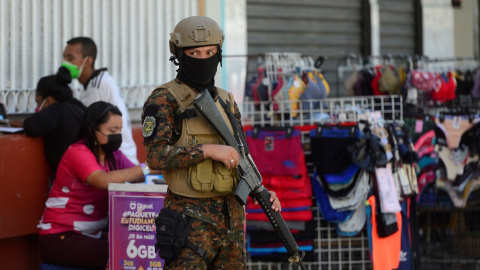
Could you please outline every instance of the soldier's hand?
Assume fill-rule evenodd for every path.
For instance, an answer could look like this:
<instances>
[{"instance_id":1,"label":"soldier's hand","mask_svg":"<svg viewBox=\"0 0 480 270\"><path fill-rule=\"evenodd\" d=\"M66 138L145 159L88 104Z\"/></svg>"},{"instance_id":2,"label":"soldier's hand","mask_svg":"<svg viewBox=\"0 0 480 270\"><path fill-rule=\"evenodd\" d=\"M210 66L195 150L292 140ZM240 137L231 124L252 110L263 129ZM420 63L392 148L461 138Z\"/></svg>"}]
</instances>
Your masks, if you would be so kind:
<instances>
[{"instance_id":1,"label":"soldier's hand","mask_svg":"<svg viewBox=\"0 0 480 270\"><path fill-rule=\"evenodd\" d=\"M237 151L233 147L226 145L204 144L203 149L204 158L210 158L217 161L222 162L225 166L225 167L229 169L233 169L237 167L239 162L239 155Z\"/></svg>"},{"instance_id":2,"label":"soldier's hand","mask_svg":"<svg viewBox=\"0 0 480 270\"><path fill-rule=\"evenodd\" d=\"M276 195L277 194L273 191L268 191L270 195L270 199L269 200L272 204L271 209L277 212L280 212L281 210L281 205L280 201ZM258 202L255 197L254 200L254 202L257 206L258 204Z\"/></svg>"},{"instance_id":3,"label":"soldier's hand","mask_svg":"<svg viewBox=\"0 0 480 270\"><path fill-rule=\"evenodd\" d=\"M279 199L274 191L267 191L269 192L271 197L270 196L270 201L272 204L272 209L276 211L276 212L280 212L281 210L281 204Z\"/></svg>"}]
</instances>

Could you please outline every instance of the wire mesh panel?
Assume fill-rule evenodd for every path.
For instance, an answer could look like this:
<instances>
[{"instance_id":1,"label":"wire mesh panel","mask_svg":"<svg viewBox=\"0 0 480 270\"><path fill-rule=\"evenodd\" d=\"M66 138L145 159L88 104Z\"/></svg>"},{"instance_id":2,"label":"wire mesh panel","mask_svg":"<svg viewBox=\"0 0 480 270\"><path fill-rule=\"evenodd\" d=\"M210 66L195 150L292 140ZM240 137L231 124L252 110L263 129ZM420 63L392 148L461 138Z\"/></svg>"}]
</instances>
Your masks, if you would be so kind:
<instances>
[{"instance_id":1,"label":"wire mesh panel","mask_svg":"<svg viewBox=\"0 0 480 270\"><path fill-rule=\"evenodd\" d=\"M243 126L292 126L302 130L302 144L310 180L314 170L310 141L310 130L318 124L327 123L356 122L367 118L370 112L379 111L384 118L386 122L403 121L402 114L402 98L398 96L371 96L366 97L332 98L321 100L297 101L297 107L293 106L293 101L279 102L275 111L272 102L260 102L246 101L241 105ZM365 226L357 235L350 237L340 236L333 224L323 219L320 213L316 198L313 196L313 219L315 223L315 232L316 236L314 240L313 261L304 261L305 269L326 269L330 270L353 269L372 269L372 263L370 259L368 239ZM273 262L259 261L250 256L248 262L248 269L293 269L287 261L289 255L285 255L285 260L281 262ZM291 116L294 112L295 117Z\"/></svg>"},{"instance_id":2,"label":"wire mesh panel","mask_svg":"<svg viewBox=\"0 0 480 270\"><path fill-rule=\"evenodd\" d=\"M348 269L357 270L372 269L372 265L369 256L369 250L367 234L365 228L357 235L353 237L343 237L338 235L334 225L322 218L315 197L312 197L313 205L312 209L313 213L313 219L315 223L315 230L316 236L314 240L314 257L315 261L309 262L304 262L306 269L313 270L344 270ZM284 262L271 262L259 261L249 258L247 265L249 270L272 269L292 269L292 266L287 262L288 256L286 253ZM310 148L310 142L309 131L302 131L302 143L306 161L306 165L309 173L310 179L313 173L313 165Z\"/></svg>"}]
</instances>

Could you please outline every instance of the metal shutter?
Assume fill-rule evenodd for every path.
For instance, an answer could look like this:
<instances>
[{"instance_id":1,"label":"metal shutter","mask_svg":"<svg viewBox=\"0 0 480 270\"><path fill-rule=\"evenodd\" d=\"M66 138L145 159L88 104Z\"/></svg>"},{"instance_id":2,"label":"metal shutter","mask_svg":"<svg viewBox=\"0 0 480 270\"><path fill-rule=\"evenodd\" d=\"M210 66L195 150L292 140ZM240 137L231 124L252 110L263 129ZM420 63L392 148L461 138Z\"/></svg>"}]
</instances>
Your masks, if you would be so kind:
<instances>
[{"instance_id":1,"label":"metal shutter","mask_svg":"<svg viewBox=\"0 0 480 270\"><path fill-rule=\"evenodd\" d=\"M304 0L300 1L292 0L247 0L247 21L248 55L262 54L269 52L293 52L316 57L320 55L328 56L322 67L325 77L331 88L330 96L336 96L336 66L339 58L345 53L361 54L363 41L363 1L341 0ZM254 74L257 63L257 58L250 58L248 66L248 78Z\"/></svg>"},{"instance_id":2,"label":"metal shutter","mask_svg":"<svg viewBox=\"0 0 480 270\"><path fill-rule=\"evenodd\" d=\"M421 53L417 41L418 30L417 17L417 11L418 1L414 0L404 0L400 1L394 0L378 0L380 17L380 50L382 55L386 54L399 55L413 55Z\"/></svg>"},{"instance_id":3,"label":"metal shutter","mask_svg":"<svg viewBox=\"0 0 480 270\"><path fill-rule=\"evenodd\" d=\"M176 75L175 68L168 60L170 56L168 42L170 32L182 18L198 14L198 0L181 1L127 0L106 0L100 1L94 0L72 1L54 0L36 1L0 0L0 103L5 103L8 114L17 114L32 113L35 106L35 88L38 80L43 76L56 72L63 59L62 54L66 41L75 36L91 36L98 46L97 68L107 67L119 85L128 108L140 109L151 91L163 82L170 80ZM72 85L77 96L83 88L75 79Z\"/></svg>"}]
</instances>

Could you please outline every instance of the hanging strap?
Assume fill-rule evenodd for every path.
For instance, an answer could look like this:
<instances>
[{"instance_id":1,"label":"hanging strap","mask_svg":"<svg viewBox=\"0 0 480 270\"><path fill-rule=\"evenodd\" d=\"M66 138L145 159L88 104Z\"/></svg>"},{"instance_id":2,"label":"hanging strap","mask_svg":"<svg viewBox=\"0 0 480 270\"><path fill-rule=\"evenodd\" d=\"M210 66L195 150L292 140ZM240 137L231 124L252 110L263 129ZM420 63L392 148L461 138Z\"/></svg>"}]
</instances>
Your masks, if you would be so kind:
<instances>
[{"instance_id":1,"label":"hanging strap","mask_svg":"<svg viewBox=\"0 0 480 270\"><path fill-rule=\"evenodd\" d=\"M229 110L228 109L231 105L230 101L224 102L218 95L218 100L221 105L224 109L229 119L229 120L234 132L234 136L237 142L238 143L242 143L246 156L249 152L245 137L243 136L243 132L240 132L240 126L233 113Z\"/></svg>"},{"instance_id":2,"label":"hanging strap","mask_svg":"<svg viewBox=\"0 0 480 270\"><path fill-rule=\"evenodd\" d=\"M239 142L238 131L238 122L234 117L233 113L229 110L228 109L231 105L229 101L228 100L226 104L219 96L217 97L219 102L225 111L227 115L232 126L234 132L234 136L237 141L238 142ZM235 124L236 122L236 126Z\"/></svg>"},{"instance_id":3,"label":"hanging strap","mask_svg":"<svg viewBox=\"0 0 480 270\"><path fill-rule=\"evenodd\" d=\"M205 250L198 246L192 243L187 241L186 244L187 247L191 249L201 257L205 260L207 267L209 266L211 262L210 261L208 257L208 255Z\"/></svg>"},{"instance_id":4,"label":"hanging strap","mask_svg":"<svg viewBox=\"0 0 480 270\"><path fill-rule=\"evenodd\" d=\"M186 109L185 111L175 116L175 123L178 123L186 119L197 117L196 109Z\"/></svg>"}]
</instances>

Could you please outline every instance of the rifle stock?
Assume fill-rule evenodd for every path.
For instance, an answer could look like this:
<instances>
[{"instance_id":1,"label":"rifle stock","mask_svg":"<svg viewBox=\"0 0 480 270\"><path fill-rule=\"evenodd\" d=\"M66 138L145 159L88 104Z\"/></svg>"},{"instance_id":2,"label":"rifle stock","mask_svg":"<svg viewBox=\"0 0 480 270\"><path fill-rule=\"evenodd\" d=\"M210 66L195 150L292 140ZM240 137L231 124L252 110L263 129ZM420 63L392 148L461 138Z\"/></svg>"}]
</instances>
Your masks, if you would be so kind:
<instances>
[{"instance_id":1,"label":"rifle stock","mask_svg":"<svg viewBox=\"0 0 480 270\"><path fill-rule=\"evenodd\" d=\"M280 237L290 256L289 261L292 263L297 263L303 269L305 269L302 263L304 252L300 251L282 216L271 208L272 204L270 201L270 194L266 188L261 184L262 178L260 173L249 153L246 154L242 143L243 139L238 142L227 126L208 91L206 89L196 97L193 104L200 113L218 133L227 145L232 146L238 152L240 157L239 164L236 170L239 179L239 183L236 190L236 199L245 206L248 196L251 195L258 201L273 227ZM243 133L238 135L243 136Z\"/></svg>"}]
</instances>

